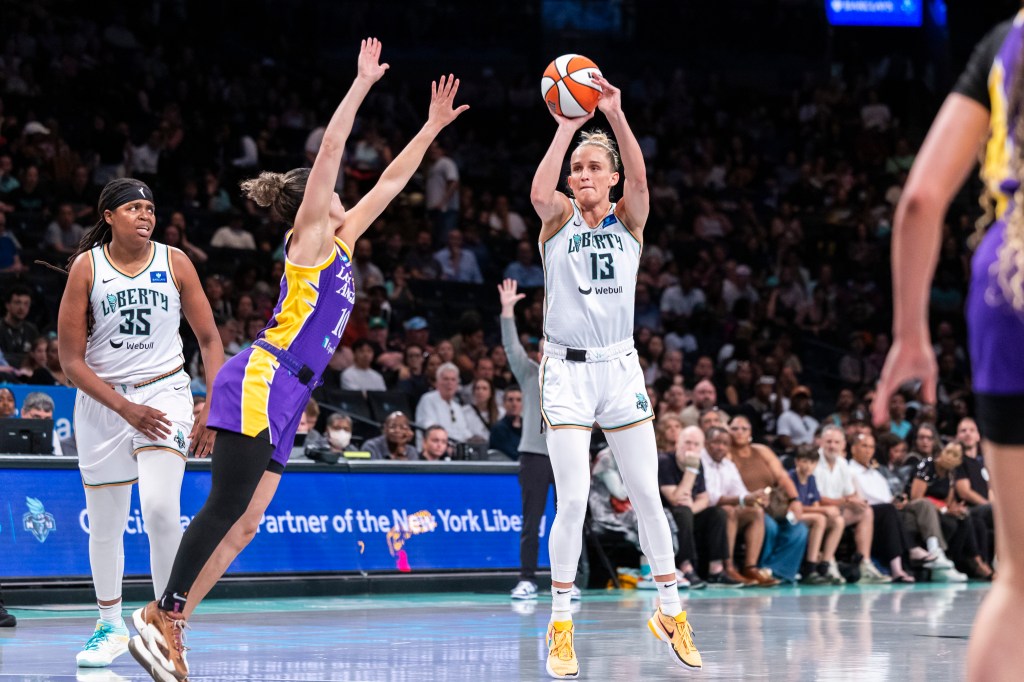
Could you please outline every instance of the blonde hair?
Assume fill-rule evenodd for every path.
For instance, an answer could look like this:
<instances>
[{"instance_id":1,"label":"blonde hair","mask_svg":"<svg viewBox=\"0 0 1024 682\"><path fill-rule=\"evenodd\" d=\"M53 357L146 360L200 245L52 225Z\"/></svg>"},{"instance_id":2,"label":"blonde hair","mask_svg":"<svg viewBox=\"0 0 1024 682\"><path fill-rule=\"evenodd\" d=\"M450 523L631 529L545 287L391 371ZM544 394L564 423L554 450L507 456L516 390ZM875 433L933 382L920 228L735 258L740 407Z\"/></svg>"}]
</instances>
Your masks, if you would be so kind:
<instances>
[{"instance_id":1,"label":"blonde hair","mask_svg":"<svg viewBox=\"0 0 1024 682\"><path fill-rule=\"evenodd\" d=\"M302 201L310 168L292 169L286 173L262 172L258 177L243 181L240 186L244 194L261 207L270 208L273 217L292 224Z\"/></svg>"},{"instance_id":2,"label":"blonde hair","mask_svg":"<svg viewBox=\"0 0 1024 682\"><path fill-rule=\"evenodd\" d=\"M588 145L598 147L604 150L608 155L613 171L618 171L620 167L620 158L615 141L609 134L598 128L591 132L583 131L580 135L580 141L576 149L578 150L583 147Z\"/></svg>"},{"instance_id":3,"label":"blonde hair","mask_svg":"<svg viewBox=\"0 0 1024 682\"><path fill-rule=\"evenodd\" d=\"M1022 80L1023 65L1018 55L1017 68L1006 109L1008 116L1017 115L1011 138L1013 149L1009 161L1010 176L1018 183L1013 192L1013 209L1007 217L1004 239L997 252L997 262L993 264L991 269L1005 298L1017 312L1024 312L1024 204L1024 142L1024 115L1019 111L1024 98L1024 84ZM984 162L982 168L983 189L979 201L983 214L976 222L976 230L968 242L971 247L977 248L986 230L997 217L996 212L997 200L990 188L984 173Z\"/></svg>"},{"instance_id":4,"label":"blonde hair","mask_svg":"<svg viewBox=\"0 0 1024 682\"><path fill-rule=\"evenodd\" d=\"M936 459L944 455L948 455L956 459L956 463L953 468L957 467L962 463L964 450L962 445L957 441L953 441L943 447Z\"/></svg>"},{"instance_id":5,"label":"blonde hair","mask_svg":"<svg viewBox=\"0 0 1024 682\"><path fill-rule=\"evenodd\" d=\"M674 451L676 444L668 441L667 436L667 431L672 423L677 423L681 427L685 426L680 418L676 415L666 414L659 418L656 425L656 446L659 451L667 452Z\"/></svg>"}]
</instances>

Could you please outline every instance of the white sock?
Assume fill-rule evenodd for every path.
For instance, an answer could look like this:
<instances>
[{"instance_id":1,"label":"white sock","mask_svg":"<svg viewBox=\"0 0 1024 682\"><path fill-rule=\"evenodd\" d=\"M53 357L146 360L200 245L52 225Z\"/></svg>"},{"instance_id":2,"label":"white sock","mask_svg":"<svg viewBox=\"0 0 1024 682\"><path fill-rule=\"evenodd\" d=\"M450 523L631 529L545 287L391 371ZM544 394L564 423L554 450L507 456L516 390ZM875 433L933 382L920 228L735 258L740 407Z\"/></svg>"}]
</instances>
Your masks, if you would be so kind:
<instances>
[{"instance_id":1,"label":"white sock","mask_svg":"<svg viewBox=\"0 0 1024 682\"><path fill-rule=\"evenodd\" d=\"M116 627L123 625L122 610L122 603L120 600L115 603L107 606L98 604L100 619L103 622Z\"/></svg>"},{"instance_id":2,"label":"white sock","mask_svg":"<svg viewBox=\"0 0 1024 682\"><path fill-rule=\"evenodd\" d=\"M681 604L678 592L677 582L674 578L667 582L656 581L656 585L658 590L662 613L670 617L674 617L682 612Z\"/></svg>"},{"instance_id":3,"label":"white sock","mask_svg":"<svg viewBox=\"0 0 1024 682\"><path fill-rule=\"evenodd\" d=\"M928 552L936 554L943 552L939 544L939 539L935 536L931 536L926 539L926 547Z\"/></svg>"},{"instance_id":4,"label":"white sock","mask_svg":"<svg viewBox=\"0 0 1024 682\"><path fill-rule=\"evenodd\" d=\"M571 621L571 596L572 588L560 588L553 586L551 587L552 601L552 614L551 618L552 622L565 621Z\"/></svg>"}]
</instances>

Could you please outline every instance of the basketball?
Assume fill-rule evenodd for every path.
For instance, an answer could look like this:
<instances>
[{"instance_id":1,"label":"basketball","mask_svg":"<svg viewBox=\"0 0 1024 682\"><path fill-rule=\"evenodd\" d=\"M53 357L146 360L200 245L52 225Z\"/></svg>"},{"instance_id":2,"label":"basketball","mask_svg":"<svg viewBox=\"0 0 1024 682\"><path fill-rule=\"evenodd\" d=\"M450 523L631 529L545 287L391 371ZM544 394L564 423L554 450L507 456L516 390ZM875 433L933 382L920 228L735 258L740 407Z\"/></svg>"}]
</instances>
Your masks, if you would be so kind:
<instances>
[{"instance_id":1,"label":"basketball","mask_svg":"<svg viewBox=\"0 0 1024 682\"><path fill-rule=\"evenodd\" d=\"M592 76L602 74L592 60L578 54L565 54L552 61L544 71L541 88L546 104L554 113L571 118L584 116L594 111L597 105L601 90L592 80Z\"/></svg>"}]
</instances>

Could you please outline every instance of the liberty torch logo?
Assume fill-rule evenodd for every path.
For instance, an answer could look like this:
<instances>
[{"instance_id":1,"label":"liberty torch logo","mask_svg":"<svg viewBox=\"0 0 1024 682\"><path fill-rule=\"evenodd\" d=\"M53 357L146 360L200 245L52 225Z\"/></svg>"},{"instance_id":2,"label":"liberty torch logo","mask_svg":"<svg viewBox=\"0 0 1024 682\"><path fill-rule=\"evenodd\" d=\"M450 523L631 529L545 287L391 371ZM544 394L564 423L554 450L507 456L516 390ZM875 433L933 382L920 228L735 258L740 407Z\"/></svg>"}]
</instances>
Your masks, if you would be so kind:
<instances>
[{"instance_id":1,"label":"liberty torch logo","mask_svg":"<svg viewBox=\"0 0 1024 682\"><path fill-rule=\"evenodd\" d=\"M649 404L647 396L639 392L635 393L636 401L636 409L646 413Z\"/></svg>"},{"instance_id":2,"label":"liberty torch logo","mask_svg":"<svg viewBox=\"0 0 1024 682\"><path fill-rule=\"evenodd\" d=\"M52 514L46 511L42 502L36 498L26 497L26 505L29 511L23 515L23 529L35 535L33 536L42 544L51 532L56 530L55 520Z\"/></svg>"}]
</instances>

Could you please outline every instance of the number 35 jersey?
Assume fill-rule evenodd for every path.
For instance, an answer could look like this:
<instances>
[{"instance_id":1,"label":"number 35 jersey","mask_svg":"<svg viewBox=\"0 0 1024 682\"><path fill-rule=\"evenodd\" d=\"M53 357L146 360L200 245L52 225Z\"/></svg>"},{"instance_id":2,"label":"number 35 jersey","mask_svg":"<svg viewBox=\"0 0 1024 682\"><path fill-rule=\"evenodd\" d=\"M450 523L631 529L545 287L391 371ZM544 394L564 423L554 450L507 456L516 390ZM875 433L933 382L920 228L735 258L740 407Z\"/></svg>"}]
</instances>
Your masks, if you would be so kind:
<instances>
[{"instance_id":1,"label":"number 35 jersey","mask_svg":"<svg viewBox=\"0 0 1024 682\"><path fill-rule=\"evenodd\" d=\"M147 267L132 276L113 265L106 245L94 247L88 253L94 271L90 295L92 330L87 341L85 363L106 383L133 385L173 371L183 364L182 341L179 332L181 313L180 294L170 261L168 246L151 241L151 257Z\"/></svg>"},{"instance_id":2,"label":"number 35 jersey","mask_svg":"<svg viewBox=\"0 0 1024 682\"><path fill-rule=\"evenodd\" d=\"M607 347L633 337L635 288L642 245L616 216L614 202L598 227L591 227L586 224L576 203L572 201L573 213L564 225L551 237L540 245L545 274L545 302L544 331L546 339L567 347L582 349Z\"/></svg>"}]
</instances>

